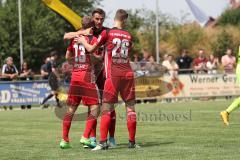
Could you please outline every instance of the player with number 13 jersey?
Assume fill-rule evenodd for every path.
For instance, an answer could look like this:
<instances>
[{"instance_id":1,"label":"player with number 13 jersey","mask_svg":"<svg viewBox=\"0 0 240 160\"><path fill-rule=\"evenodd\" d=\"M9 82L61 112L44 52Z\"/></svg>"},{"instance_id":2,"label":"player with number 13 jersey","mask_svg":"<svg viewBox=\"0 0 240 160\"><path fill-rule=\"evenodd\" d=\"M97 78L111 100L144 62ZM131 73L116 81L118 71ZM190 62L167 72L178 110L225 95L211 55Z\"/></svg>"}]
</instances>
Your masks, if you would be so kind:
<instances>
[{"instance_id":1,"label":"player with number 13 jersey","mask_svg":"<svg viewBox=\"0 0 240 160\"><path fill-rule=\"evenodd\" d=\"M83 105L88 106L89 113L87 118L86 125L83 135L80 141L83 145L93 148L96 146L95 142L92 143L89 138L92 131L97 124L97 119L99 107L100 100L98 88L95 82L94 68L91 59L92 54L86 51L85 47L81 44L77 44L73 38L68 48L66 53L66 57L73 65L72 76L70 85L68 93L67 104L68 107L63 120L62 140L59 146L64 149L70 147L69 140L69 132L71 125L72 118L80 103L82 101ZM97 42L97 38L93 36L89 35L90 36L84 36L85 40L90 44L94 44ZM83 18L83 28L87 29L84 25L88 26L87 24L91 25L91 19L87 17Z\"/></svg>"}]
</instances>

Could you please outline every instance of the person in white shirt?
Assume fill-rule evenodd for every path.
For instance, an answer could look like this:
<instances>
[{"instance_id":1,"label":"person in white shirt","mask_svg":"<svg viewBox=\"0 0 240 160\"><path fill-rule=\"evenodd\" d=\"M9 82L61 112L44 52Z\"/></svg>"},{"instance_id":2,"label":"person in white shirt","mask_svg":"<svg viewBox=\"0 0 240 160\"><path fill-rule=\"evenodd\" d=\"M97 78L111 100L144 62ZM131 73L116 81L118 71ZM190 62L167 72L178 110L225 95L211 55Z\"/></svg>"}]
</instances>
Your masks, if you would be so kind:
<instances>
[{"instance_id":1,"label":"person in white shirt","mask_svg":"<svg viewBox=\"0 0 240 160\"><path fill-rule=\"evenodd\" d=\"M209 57L209 59L207 63L206 62L207 71L208 69L208 74L217 74L217 70L219 66L219 61L217 57L215 57L212 53Z\"/></svg>"},{"instance_id":2,"label":"person in white shirt","mask_svg":"<svg viewBox=\"0 0 240 160\"><path fill-rule=\"evenodd\" d=\"M167 60L163 61L162 65L165 67L166 67L167 71L168 74L173 77L177 77L178 73L179 67L175 61L174 60L174 56L170 54L169 54L167 58Z\"/></svg>"}]
</instances>

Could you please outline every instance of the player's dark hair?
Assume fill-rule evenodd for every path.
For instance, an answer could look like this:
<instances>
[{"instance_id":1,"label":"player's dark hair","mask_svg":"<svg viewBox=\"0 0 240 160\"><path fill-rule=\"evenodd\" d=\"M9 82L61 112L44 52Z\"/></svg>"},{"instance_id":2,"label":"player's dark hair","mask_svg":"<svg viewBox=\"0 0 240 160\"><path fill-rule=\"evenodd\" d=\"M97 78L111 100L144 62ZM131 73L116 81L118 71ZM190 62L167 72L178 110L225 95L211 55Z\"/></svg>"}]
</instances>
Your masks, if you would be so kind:
<instances>
[{"instance_id":1,"label":"player's dark hair","mask_svg":"<svg viewBox=\"0 0 240 160\"><path fill-rule=\"evenodd\" d=\"M105 11L104 10L100 8L96 8L96 9L92 11L92 16L96 13L97 13L103 16L104 18L105 16Z\"/></svg>"},{"instance_id":2,"label":"player's dark hair","mask_svg":"<svg viewBox=\"0 0 240 160\"><path fill-rule=\"evenodd\" d=\"M52 51L50 54L51 57L59 55L57 53L57 52L58 51Z\"/></svg>"},{"instance_id":3,"label":"player's dark hair","mask_svg":"<svg viewBox=\"0 0 240 160\"><path fill-rule=\"evenodd\" d=\"M91 19L90 17L86 16L82 18L82 28L85 29L89 28L94 26L94 24Z\"/></svg>"},{"instance_id":4,"label":"player's dark hair","mask_svg":"<svg viewBox=\"0 0 240 160\"><path fill-rule=\"evenodd\" d=\"M127 19L128 18L128 14L125 10L121 9L118 9L115 15L115 19L121 21L123 21Z\"/></svg>"}]
</instances>

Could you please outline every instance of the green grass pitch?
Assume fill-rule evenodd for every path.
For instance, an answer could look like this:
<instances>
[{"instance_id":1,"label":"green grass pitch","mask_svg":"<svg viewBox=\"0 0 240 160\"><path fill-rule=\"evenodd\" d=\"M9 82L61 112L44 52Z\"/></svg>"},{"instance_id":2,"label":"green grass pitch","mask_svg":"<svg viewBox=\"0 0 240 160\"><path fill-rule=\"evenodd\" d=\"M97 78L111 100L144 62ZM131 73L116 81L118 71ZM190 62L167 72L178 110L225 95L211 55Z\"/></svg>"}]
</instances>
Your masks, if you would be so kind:
<instances>
[{"instance_id":1,"label":"green grass pitch","mask_svg":"<svg viewBox=\"0 0 240 160\"><path fill-rule=\"evenodd\" d=\"M59 142L61 139L61 120L56 117L53 109L39 110L26 110L0 111L0 160L20 160L24 159L35 160L68 160L79 159L83 160L104 159L108 159L113 160L118 159L125 160L129 159L145 160L159 159L174 160L218 160L223 159L236 160L240 159L240 120L238 111L234 112L230 118L231 125L225 128L219 116L219 112L224 109L232 102L230 101L211 101L205 102L199 101L197 102L173 103L163 104L159 103L155 104L145 104L137 105L138 120L137 139L142 148L137 150L129 150L127 147L127 139L128 135L125 120L124 107L117 107L117 116L116 137L119 148L103 151L93 152L83 148L79 143L85 123L81 121L76 121L72 123L70 134L72 149L63 150L59 148ZM83 112L85 108L80 108L79 112Z\"/></svg>"}]
</instances>

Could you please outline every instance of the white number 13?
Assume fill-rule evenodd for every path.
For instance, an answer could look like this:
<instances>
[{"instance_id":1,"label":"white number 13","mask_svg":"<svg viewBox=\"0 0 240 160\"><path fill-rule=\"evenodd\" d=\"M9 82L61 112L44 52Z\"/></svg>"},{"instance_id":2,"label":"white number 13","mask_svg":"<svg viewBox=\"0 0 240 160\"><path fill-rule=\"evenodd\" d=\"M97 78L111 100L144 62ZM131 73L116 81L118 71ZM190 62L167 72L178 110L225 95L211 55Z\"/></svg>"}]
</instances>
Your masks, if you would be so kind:
<instances>
[{"instance_id":1,"label":"white number 13","mask_svg":"<svg viewBox=\"0 0 240 160\"><path fill-rule=\"evenodd\" d=\"M84 46L82 45L74 44L74 46L73 46L75 50L75 62L76 62L79 63L77 62L85 63L86 61L86 55L85 51L86 53ZM80 51L80 55L79 53Z\"/></svg>"}]
</instances>

